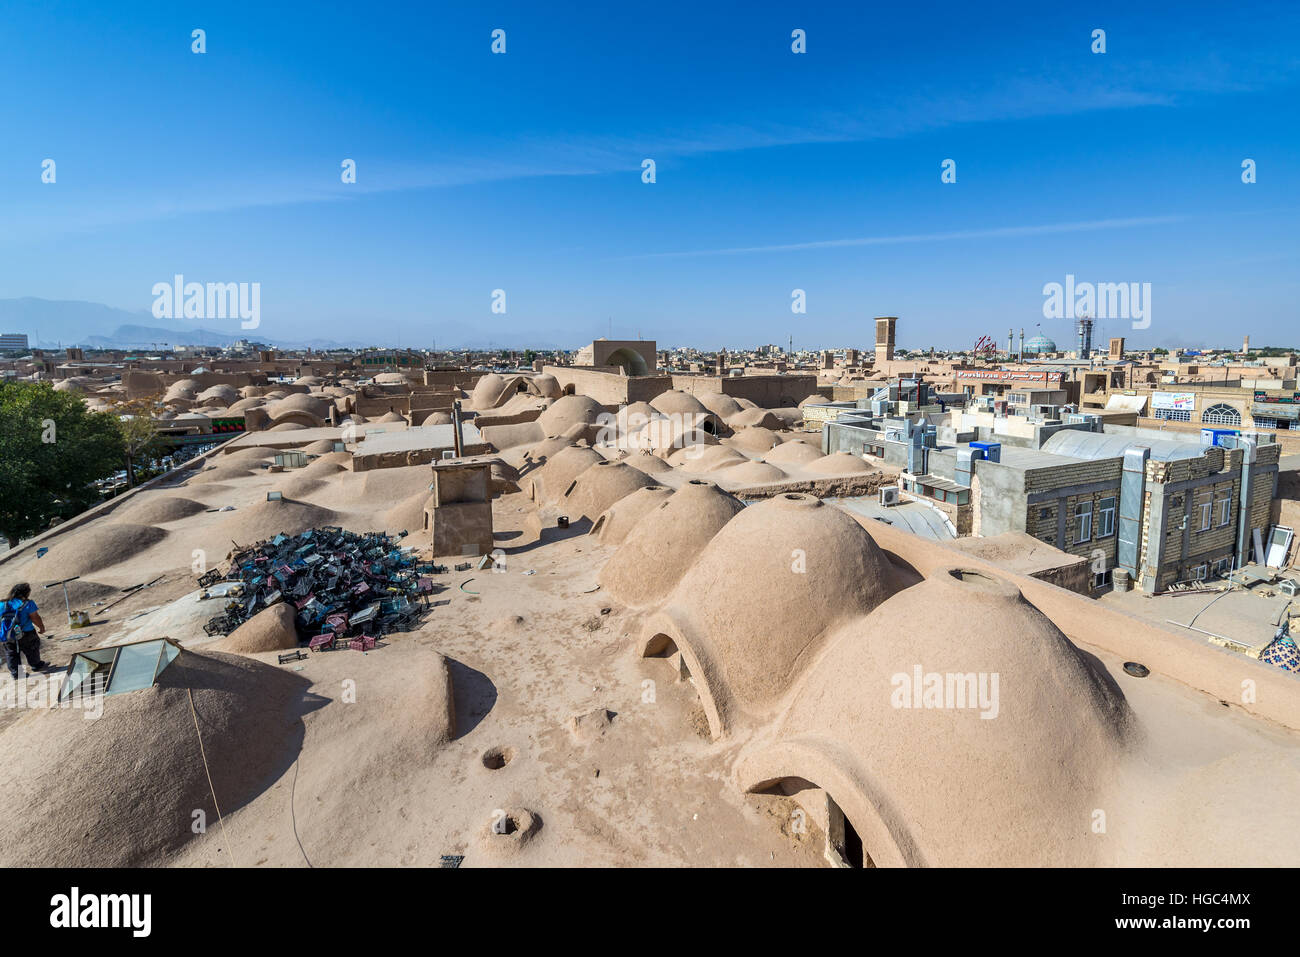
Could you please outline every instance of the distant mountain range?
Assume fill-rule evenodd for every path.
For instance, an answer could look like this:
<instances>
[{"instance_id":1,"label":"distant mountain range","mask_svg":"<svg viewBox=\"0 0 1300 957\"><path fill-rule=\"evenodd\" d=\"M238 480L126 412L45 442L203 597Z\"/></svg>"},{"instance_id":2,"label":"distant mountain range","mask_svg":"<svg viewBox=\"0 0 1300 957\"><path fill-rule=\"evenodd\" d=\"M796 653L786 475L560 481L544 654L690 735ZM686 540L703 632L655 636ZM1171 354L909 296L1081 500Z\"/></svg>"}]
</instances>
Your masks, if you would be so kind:
<instances>
[{"instance_id":1,"label":"distant mountain range","mask_svg":"<svg viewBox=\"0 0 1300 957\"><path fill-rule=\"evenodd\" d=\"M55 349L70 346L101 349L160 349L180 345L227 345L241 339L261 341L280 348L310 348L319 350L360 347L369 344L358 341L341 342L325 339L301 341L273 340L257 334L256 329L245 333L227 333L187 326L184 322L157 318L147 311L134 312L87 301L66 300L62 301L26 297L0 300L0 333L27 333L33 348Z\"/></svg>"},{"instance_id":2,"label":"distant mountain range","mask_svg":"<svg viewBox=\"0 0 1300 957\"><path fill-rule=\"evenodd\" d=\"M303 340L272 339L259 330L224 332L194 327L183 321L159 319L146 310L128 311L89 301L59 301L25 297L0 300L0 333L26 333L33 348L54 349L71 346L96 349L157 350L179 345L224 346L243 338L280 348L324 350L399 345L384 339L338 340L319 338ZM511 347L502 336L488 341L481 326L444 323L429 326L430 341L399 343L413 348L478 349L490 347L546 349L573 348L550 341L531 341ZM572 330L564 338L581 339L582 331ZM238 328L233 319L228 325Z\"/></svg>"}]
</instances>

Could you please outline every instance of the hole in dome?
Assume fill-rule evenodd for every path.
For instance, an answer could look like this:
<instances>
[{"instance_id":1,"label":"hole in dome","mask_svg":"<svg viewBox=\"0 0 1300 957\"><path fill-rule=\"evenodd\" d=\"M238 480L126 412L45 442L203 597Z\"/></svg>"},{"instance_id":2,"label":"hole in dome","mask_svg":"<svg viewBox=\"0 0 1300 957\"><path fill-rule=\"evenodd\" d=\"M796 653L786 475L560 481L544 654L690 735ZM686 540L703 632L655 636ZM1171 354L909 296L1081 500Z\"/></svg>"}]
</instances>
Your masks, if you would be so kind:
<instances>
[{"instance_id":1,"label":"hole in dome","mask_svg":"<svg viewBox=\"0 0 1300 957\"><path fill-rule=\"evenodd\" d=\"M970 569L949 569L949 575L965 584L991 591L1001 591L1001 586L997 579L982 572Z\"/></svg>"},{"instance_id":2,"label":"hole in dome","mask_svg":"<svg viewBox=\"0 0 1300 957\"><path fill-rule=\"evenodd\" d=\"M515 749L510 747L493 747L484 752L482 759L483 766L490 770L498 770L503 768L512 761L515 755Z\"/></svg>"}]
</instances>

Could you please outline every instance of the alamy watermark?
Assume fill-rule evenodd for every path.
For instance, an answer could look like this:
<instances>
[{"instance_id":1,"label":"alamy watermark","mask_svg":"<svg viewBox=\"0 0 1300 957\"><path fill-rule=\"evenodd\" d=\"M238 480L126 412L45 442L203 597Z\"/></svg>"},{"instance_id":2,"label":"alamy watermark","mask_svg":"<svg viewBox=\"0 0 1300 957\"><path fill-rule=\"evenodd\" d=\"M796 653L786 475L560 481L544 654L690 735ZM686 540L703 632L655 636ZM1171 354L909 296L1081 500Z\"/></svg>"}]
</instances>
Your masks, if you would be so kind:
<instances>
[{"instance_id":1,"label":"alamy watermark","mask_svg":"<svg viewBox=\"0 0 1300 957\"><path fill-rule=\"evenodd\" d=\"M240 318L242 329L254 329L260 327L260 282L205 283L185 282L183 275L176 274L171 283L159 282L154 284L151 291L154 298L152 310L153 316L160 319L217 319Z\"/></svg>"},{"instance_id":2,"label":"alamy watermark","mask_svg":"<svg viewBox=\"0 0 1300 957\"><path fill-rule=\"evenodd\" d=\"M1151 321L1151 282L1106 283L1076 282L1074 274L1067 274L1065 283L1050 282L1044 285L1042 291L1045 298L1042 314L1047 319L1079 318L1131 320L1133 329L1147 329Z\"/></svg>"},{"instance_id":3,"label":"alamy watermark","mask_svg":"<svg viewBox=\"0 0 1300 957\"><path fill-rule=\"evenodd\" d=\"M144 893L99 894L82 892L79 887L73 886L67 894L56 894L50 898L50 927L57 929L93 928L98 929L128 929L136 939L151 936L152 894Z\"/></svg>"},{"instance_id":4,"label":"alamy watermark","mask_svg":"<svg viewBox=\"0 0 1300 957\"><path fill-rule=\"evenodd\" d=\"M999 673L954 673L924 672L920 664L914 666L912 673L896 673L891 678L891 706L896 709L979 709L981 719L995 719L999 712Z\"/></svg>"},{"instance_id":5,"label":"alamy watermark","mask_svg":"<svg viewBox=\"0 0 1300 957\"><path fill-rule=\"evenodd\" d=\"M48 709L81 710L86 720L95 720L102 716L104 707L104 696L101 690L83 693L80 689L75 690L62 700L58 696L66 675L60 673L46 675L32 675L0 684L0 709Z\"/></svg>"},{"instance_id":6,"label":"alamy watermark","mask_svg":"<svg viewBox=\"0 0 1300 957\"><path fill-rule=\"evenodd\" d=\"M608 448L649 453L667 449L686 449L685 458L693 459L702 455L710 444L716 444L716 436L712 428L713 418L709 413L687 412L648 415L638 411L630 411L625 404L618 414L601 412L595 424L599 427L595 444Z\"/></svg>"}]
</instances>

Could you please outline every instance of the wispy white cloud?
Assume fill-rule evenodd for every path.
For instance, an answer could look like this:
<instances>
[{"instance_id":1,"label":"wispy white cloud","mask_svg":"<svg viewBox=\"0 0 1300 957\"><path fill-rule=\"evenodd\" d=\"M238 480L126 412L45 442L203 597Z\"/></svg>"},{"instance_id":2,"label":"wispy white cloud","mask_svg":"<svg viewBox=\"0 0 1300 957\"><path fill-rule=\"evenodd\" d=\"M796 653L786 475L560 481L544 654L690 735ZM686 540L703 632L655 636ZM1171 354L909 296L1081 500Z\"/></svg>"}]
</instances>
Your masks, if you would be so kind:
<instances>
[{"instance_id":1,"label":"wispy white cloud","mask_svg":"<svg viewBox=\"0 0 1300 957\"><path fill-rule=\"evenodd\" d=\"M1122 218L1052 224L999 227L943 232L862 237L796 243L640 254L616 258L623 259L642 259L714 256L797 251L862 246L897 245L903 244L984 239L1009 238L1162 225L1186 221L1187 216L1167 216Z\"/></svg>"},{"instance_id":2,"label":"wispy white cloud","mask_svg":"<svg viewBox=\"0 0 1300 957\"><path fill-rule=\"evenodd\" d=\"M954 127L1135 108L1176 106L1186 94L1240 91L1275 84L1297 72L1290 61L1268 77L1183 69L1154 88L1139 77L1119 75L1106 83L1079 77L1013 76L959 93L947 87L869 88L846 87L829 95L821 107L809 110L793 102L772 103L770 99L728 105L725 119L709 115L708 107L675 121L671 128L617 129L573 135L513 133L507 141L484 141L424 162L378 159L363 162L357 184L343 188L337 181L337 158L307 166L299 156L279 167L268 166L265 156L231 157L228 167L260 169L262 175L227 181L164 182L141 174L132 187L77 196L61 207L42 195L38 203L25 204L16 197L4 197L9 227L0 237L22 240L95 231L135 223L268 207L355 200L390 193L442 189L521 179L597 175L637 170L644 156L659 160L782 147L906 138Z\"/></svg>"}]
</instances>

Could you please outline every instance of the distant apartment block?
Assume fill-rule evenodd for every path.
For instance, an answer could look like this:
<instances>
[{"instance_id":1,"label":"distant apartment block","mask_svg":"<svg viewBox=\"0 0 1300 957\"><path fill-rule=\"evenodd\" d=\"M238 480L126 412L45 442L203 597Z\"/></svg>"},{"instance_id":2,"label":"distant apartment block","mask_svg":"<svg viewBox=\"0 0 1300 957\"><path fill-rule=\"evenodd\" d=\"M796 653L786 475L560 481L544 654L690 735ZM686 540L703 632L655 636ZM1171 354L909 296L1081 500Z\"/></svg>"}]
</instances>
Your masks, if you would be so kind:
<instances>
[{"instance_id":1,"label":"distant apartment block","mask_svg":"<svg viewBox=\"0 0 1300 957\"><path fill-rule=\"evenodd\" d=\"M6 333L0 335L0 352L7 351L27 351L29 348L28 335L21 333Z\"/></svg>"}]
</instances>

